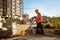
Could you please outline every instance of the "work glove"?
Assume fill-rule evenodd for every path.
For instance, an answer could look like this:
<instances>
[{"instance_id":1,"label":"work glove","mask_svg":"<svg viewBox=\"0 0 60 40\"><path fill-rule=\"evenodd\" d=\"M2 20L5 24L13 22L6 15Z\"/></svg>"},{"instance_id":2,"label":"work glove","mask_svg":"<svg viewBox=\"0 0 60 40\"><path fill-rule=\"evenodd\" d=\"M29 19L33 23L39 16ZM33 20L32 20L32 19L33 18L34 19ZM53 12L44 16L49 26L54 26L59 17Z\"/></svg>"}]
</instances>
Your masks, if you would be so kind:
<instances>
[{"instance_id":1,"label":"work glove","mask_svg":"<svg viewBox=\"0 0 60 40\"><path fill-rule=\"evenodd\" d=\"M37 16L34 16L34 20L35 22L37 18L35 17Z\"/></svg>"}]
</instances>

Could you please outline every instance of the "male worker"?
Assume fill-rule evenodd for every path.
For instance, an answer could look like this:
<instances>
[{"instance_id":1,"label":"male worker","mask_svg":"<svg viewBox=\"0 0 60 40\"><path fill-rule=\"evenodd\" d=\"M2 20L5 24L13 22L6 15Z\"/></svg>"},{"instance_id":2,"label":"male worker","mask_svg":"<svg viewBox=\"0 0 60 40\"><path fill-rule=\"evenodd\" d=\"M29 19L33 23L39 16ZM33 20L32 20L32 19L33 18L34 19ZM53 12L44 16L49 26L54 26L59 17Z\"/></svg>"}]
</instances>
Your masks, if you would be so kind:
<instances>
[{"instance_id":1,"label":"male worker","mask_svg":"<svg viewBox=\"0 0 60 40\"><path fill-rule=\"evenodd\" d=\"M43 22L41 14L38 9L35 9L35 13L37 14L36 19L37 26L36 33L39 34L44 34L43 29L42 22Z\"/></svg>"}]
</instances>

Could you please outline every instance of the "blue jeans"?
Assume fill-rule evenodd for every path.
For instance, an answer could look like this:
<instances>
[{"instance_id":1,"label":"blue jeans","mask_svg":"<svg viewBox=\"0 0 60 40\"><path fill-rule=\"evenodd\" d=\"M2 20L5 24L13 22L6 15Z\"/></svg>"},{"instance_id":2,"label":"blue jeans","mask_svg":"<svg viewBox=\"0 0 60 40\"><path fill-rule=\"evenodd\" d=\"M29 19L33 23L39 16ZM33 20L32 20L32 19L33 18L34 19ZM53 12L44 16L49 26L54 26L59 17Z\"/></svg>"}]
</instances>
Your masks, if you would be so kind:
<instances>
[{"instance_id":1,"label":"blue jeans","mask_svg":"<svg viewBox=\"0 0 60 40\"><path fill-rule=\"evenodd\" d=\"M39 34L43 34L44 33L43 30L43 26L41 22L38 22L37 25L36 33Z\"/></svg>"}]
</instances>

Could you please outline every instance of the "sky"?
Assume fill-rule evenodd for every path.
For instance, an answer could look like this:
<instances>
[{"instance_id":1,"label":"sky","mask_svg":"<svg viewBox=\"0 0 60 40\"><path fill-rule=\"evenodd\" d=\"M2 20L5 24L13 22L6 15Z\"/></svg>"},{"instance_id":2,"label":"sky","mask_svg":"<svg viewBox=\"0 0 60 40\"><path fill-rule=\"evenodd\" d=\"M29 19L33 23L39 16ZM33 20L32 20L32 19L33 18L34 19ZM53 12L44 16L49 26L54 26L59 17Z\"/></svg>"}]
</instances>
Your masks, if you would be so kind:
<instances>
[{"instance_id":1,"label":"sky","mask_svg":"<svg viewBox=\"0 0 60 40\"><path fill-rule=\"evenodd\" d=\"M39 8L40 13L41 11L42 16L47 16L51 17L56 16L60 16L60 0L23 0L23 12L29 14L30 19L31 17L36 16L36 14L34 10L37 8L38 10Z\"/></svg>"}]
</instances>

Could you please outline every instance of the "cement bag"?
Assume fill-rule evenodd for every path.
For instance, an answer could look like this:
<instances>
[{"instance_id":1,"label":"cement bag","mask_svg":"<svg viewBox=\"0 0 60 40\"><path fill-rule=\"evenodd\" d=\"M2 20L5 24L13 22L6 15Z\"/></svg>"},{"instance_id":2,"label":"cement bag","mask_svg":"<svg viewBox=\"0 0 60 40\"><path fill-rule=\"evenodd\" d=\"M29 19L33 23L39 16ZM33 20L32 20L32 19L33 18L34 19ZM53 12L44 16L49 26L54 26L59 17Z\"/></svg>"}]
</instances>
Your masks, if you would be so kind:
<instances>
[{"instance_id":1,"label":"cement bag","mask_svg":"<svg viewBox=\"0 0 60 40\"><path fill-rule=\"evenodd\" d=\"M21 28L20 24L17 24L17 34L21 34L22 31Z\"/></svg>"},{"instance_id":2,"label":"cement bag","mask_svg":"<svg viewBox=\"0 0 60 40\"><path fill-rule=\"evenodd\" d=\"M14 36L17 32L16 23L17 22L12 22L12 30Z\"/></svg>"},{"instance_id":3,"label":"cement bag","mask_svg":"<svg viewBox=\"0 0 60 40\"><path fill-rule=\"evenodd\" d=\"M0 22L0 29L2 29L2 22Z\"/></svg>"}]
</instances>

